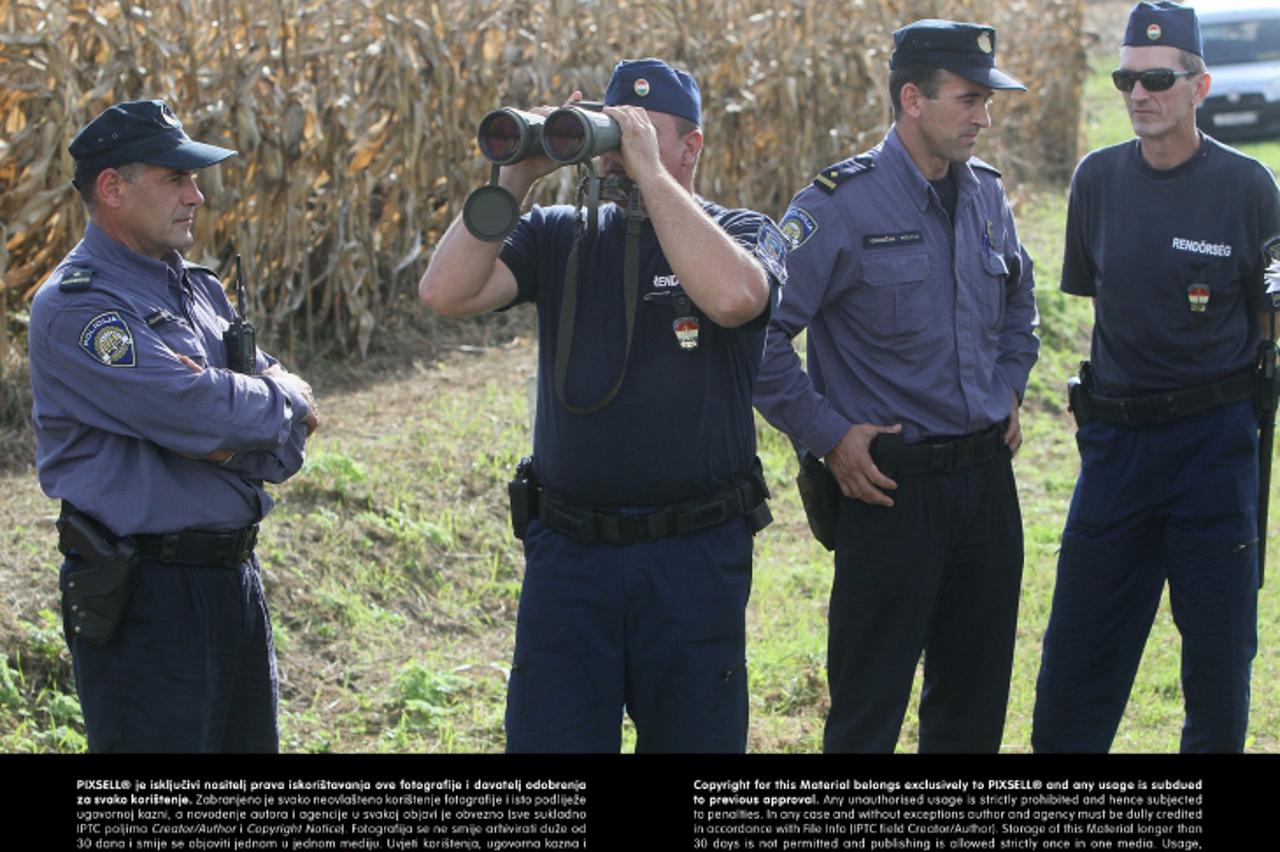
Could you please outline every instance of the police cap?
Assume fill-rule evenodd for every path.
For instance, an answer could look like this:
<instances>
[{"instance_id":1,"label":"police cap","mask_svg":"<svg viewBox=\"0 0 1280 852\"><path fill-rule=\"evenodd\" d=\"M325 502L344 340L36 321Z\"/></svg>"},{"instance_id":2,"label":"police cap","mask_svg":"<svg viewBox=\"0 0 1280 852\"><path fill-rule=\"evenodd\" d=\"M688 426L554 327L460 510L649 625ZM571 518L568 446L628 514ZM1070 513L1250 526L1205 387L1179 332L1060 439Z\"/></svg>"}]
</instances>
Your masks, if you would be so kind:
<instances>
[{"instance_id":1,"label":"police cap","mask_svg":"<svg viewBox=\"0 0 1280 852\"><path fill-rule=\"evenodd\" d=\"M79 189L93 180L103 170L131 163L142 163L186 170L202 169L235 155L236 151L192 140L183 130L180 122L163 100L139 100L119 103L109 107L82 128L70 144L68 150L77 163L73 183Z\"/></svg>"},{"instance_id":2,"label":"police cap","mask_svg":"<svg viewBox=\"0 0 1280 852\"><path fill-rule=\"evenodd\" d=\"M925 19L909 24L894 32L894 49L890 64L890 69L927 68L940 68L994 89L1012 89L1025 91L1026 87L1014 78L995 67L996 34L993 27L977 24L934 19Z\"/></svg>"},{"instance_id":3,"label":"police cap","mask_svg":"<svg viewBox=\"0 0 1280 852\"><path fill-rule=\"evenodd\" d=\"M1195 9L1166 0L1161 2L1139 2L1131 10L1122 44L1126 46L1172 46L1203 57L1202 39Z\"/></svg>"},{"instance_id":4,"label":"police cap","mask_svg":"<svg viewBox=\"0 0 1280 852\"><path fill-rule=\"evenodd\" d=\"M613 72L607 88L604 101L605 105L631 105L684 118L701 127L701 102L699 86L688 72L674 68L661 59L647 58L637 60L624 60L618 63Z\"/></svg>"}]
</instances>

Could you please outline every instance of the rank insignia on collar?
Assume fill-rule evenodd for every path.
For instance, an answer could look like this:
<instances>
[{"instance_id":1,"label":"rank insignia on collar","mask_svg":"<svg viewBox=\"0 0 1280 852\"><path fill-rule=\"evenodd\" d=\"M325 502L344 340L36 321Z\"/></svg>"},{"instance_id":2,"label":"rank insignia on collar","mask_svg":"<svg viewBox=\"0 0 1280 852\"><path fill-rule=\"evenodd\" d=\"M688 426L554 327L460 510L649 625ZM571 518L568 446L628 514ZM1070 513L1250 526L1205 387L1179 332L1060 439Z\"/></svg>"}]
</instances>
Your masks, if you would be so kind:
<instances>
[{"instance_id":1,"label":"rank insignia on collar","mask_svg":"<svg viewBox=\"0 0 1280 852\"><path fill-rule=\"evenodd\" d=\"M125 320L115 311L108 311L92 318L84 327L79 336L79 346L97 362L110 367L136 367L136 350L131 331Z\"/></svg>"}]
</instances>

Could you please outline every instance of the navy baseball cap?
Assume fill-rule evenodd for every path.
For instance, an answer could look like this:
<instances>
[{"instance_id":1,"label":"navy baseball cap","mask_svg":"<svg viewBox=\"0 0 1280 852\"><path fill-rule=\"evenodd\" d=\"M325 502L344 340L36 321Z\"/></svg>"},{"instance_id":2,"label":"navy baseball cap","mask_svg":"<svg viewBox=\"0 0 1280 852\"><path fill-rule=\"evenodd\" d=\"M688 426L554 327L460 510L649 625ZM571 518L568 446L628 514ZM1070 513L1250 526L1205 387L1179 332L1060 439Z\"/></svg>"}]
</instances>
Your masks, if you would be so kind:
<instances>
[{"instance_id":1,"label":"navy baseball cap","mask_svg":"<svg viewBox=\"0 0 1280 852\"><path fill-rule=\"evenodd\" d=\"M687 119L697 125L701 126L701 99L698 84L688 73L674 68L660 59L646 58L637 60L624 60L618 63L611 76L604 99L605 105L633 105Z\"/></svg>"},{"instance_id":2,"label":"navy baseball cap","mask_svg":"<svg viewBox=\"0 0 1280 852\"><path fill-rule=\"evenodd\" d=\"M992 26L935 19L924 19L905 26L894 32L894 49L890 63L891 70L914 68L941 68L957 74L971 81L997 89L1027 90L1025 86L1011 76L995 67L996 32Z\"/></svg>"},{"instance_id":3,"label":"navy baseball cap","mask_svg":"<svg viewBox=\"0 0 1280 852\"><path fill-rule=\"evenodd\" d=\"M1161 2L1139 2L1131 10L1122 44L1126 46L1172 46L1203 57L1202 39L1195 9L1166 0Z\"/></svg>"},{"instance_id":4,"label":"navy baseball cap","mask_svg":"<svg viewBox=\"0 0 1280 852\"><path fill-rule=\"evenodd\" d=\"M132 163L142 163L186 170L202 169L235 155L236 151L192 140L183 130L180 122L163 100L139 100L119 103L109 107L82 128L67 148L77 163L73 183L78 188L83 187L104 170Z\"/></svg>"}]
</instances>

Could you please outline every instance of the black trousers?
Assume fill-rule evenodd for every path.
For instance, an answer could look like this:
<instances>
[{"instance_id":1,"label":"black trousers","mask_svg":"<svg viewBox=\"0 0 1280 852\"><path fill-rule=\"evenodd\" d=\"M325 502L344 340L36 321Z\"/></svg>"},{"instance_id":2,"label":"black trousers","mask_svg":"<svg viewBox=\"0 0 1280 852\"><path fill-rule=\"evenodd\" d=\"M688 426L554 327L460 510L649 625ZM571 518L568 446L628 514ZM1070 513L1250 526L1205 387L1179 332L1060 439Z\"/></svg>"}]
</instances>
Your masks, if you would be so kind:
<instances>
[{"instance_id":1,"label":"black trousers","mask_svg":"<svg viewBox=\"0 0 1280 852\"><path fill-rule=\"evenodd\" d=\"M1008 699L1023 559L1021 517L1009 450L1004 446L990 462L958 472L898 477L893 507L883 508L842 497L829 616L828 676L832 702L824 733L825 752L892 752L897 742L918 662L925 656L919 734L920 752L996 752L1000 746Z\"/></svg>"}]
</instances>

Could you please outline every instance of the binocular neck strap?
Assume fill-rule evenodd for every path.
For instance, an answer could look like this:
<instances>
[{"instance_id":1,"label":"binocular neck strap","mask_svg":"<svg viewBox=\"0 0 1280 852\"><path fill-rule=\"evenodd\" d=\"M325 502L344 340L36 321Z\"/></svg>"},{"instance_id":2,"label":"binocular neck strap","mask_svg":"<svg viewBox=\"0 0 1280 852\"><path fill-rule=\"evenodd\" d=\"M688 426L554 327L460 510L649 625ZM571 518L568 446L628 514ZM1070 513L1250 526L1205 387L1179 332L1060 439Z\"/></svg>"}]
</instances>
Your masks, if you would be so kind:
<instances>
[{"instance_id":1,"label":"binocular neck strap","mask_svg":"<svg viewBox=\"0 0 1280 852\"><path fill-rule=\"evenodd\" d=\"M611 389L595 403L584 406L574 406L568 402L565 389L575 324L579 283L578 268L578 255L581 243L581 225L576 226L572 248L567 260L559 321L555 360L555 388L558 399L573 414L590 414L600 410L610 403L619 392L625 378L633 336L639 292L639 240L644 218L627 209L623 278L626 331L626 342L621 370ZM592 210L589 215L595 217L596 211Z\"/></svg>"}]
</instances>

